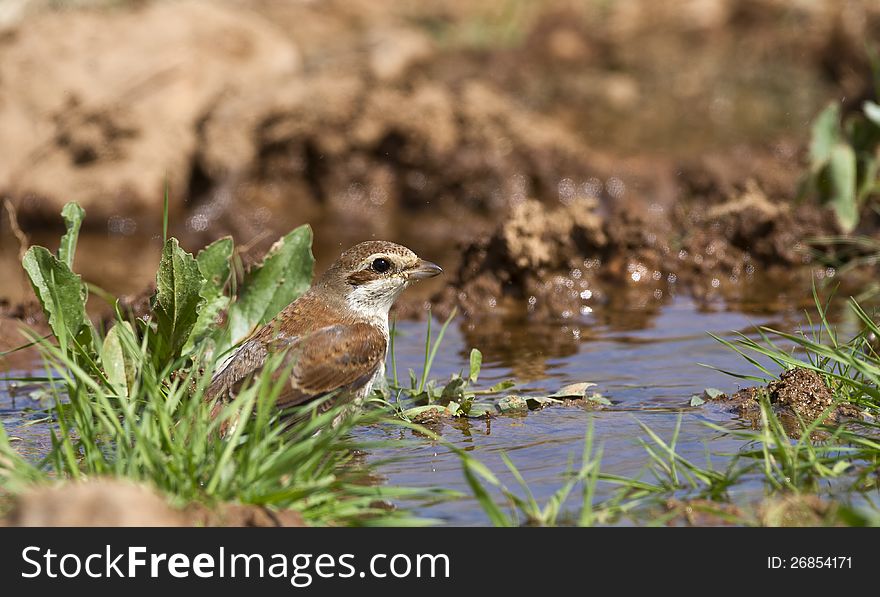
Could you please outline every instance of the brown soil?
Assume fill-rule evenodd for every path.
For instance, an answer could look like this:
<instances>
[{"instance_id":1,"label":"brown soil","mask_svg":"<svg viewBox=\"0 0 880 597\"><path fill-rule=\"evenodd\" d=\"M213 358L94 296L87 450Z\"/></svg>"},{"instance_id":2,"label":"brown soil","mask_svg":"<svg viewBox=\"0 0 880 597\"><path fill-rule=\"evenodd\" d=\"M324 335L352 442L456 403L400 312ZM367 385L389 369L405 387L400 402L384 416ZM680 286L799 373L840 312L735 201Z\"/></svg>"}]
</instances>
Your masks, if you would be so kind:
<instances>
[{"instance_id":1,"label":"brown soil","mask_svg":"<svg viewBox=\"0 0 880 597\"><path fill-rule=\"evenodd\" d=\"M673 516L666 525L671 526L683 525L704 527L709 526L740 526L746 517L745 511L735 505L700 499L687 500L669 499L665 505L668 515Z\"/></svg>"},{"instance_id":2,"label":"brown soil","mask_svg":"<svg viewBox=\"0 0 880 597\"><path fill-rule=\"evenodd\" d=\"M157 526L162 527L197 526L235 526L256 527L279 526L305 526L300 514L289 511L274 511L263 507L241 504L223 504L211 510L201 505L191 505L181 510L173 507L155 491L129 482L105 479L78 483L71 482L33 489L16 497L11 509L0 526L99 527Z\"/></svg>"},{"instance_id":3,"label":"brown soil","mask_svg":"<svg viewBox=\"0 0 880 597\"><path fill-rule=\"evenodd\" d=\"M509 216L490 234L465 245L459 270L446 289L433 298L442 314L454 306L471 315L496 311L503 306L564 320L591 312L594 304L626 305L650 312L677 291L685 290L700 300L709 301L718 296L733 300L744 293L745 283L781 272L783 278L790 278L791 271L814 260L803 239L834 234L837 230L833 217L812 205L791 206L789 197L771 201L754 179L748 179L742 192L714 202L678 202L671 208L639 198L623 199L602 210L596 197L574 197L566 204L550 207L530 199L511 207ZM789 180L789 189L794 189L795 180Z\"/></svg>"},{"instance_id":4,"label":"brown soil","mask_svg":"<svg viewBox=\"0 0 880 597\"><path fill-rule=\"evenodd\" d=\"M772 407L788 433L794 437L800 437L803 428L818 419L834 402L833 394L820 375L811 370L803 368L794 368L783 372L778 379L768 384L766 388L756 387L745 388L732 395L723 394L715 398L706 397L709 401L721 405L726 410L752 422L755 427L761 426L760 396L766 394ZM848 404L841 404L831 411L824 422L830 424L838 422L844 417L860 417L858 409Z\"/></svg>"},{"instance_id":5,"label":"brown soil","mask_svg":"<svg viewBox=\"0 0 880 597\"><path fill-rule=\"evenodd\" d=\"M743 524L767 527L806 527L837 526L841 525L837 505L813 495L791 495L765 499L753 508L745 508L732 504L701 499L685 500L671 499L666 504L667 514L673 517L666 523L670 526L739 526Z\"/></svg>"},{"instance_id":6,"label":"brown soil","mask_svg":"<svg viewBox=\"0 0 880 597\"><path fill-rule=\"evenodd\" d=\"M372 236L392 238L423 248L462 246L448 261L451 285L436 297L441 312L457 306L472 315L513 305L523 313L575 319L598 303L652 309L683 288L705 303L753 294L743 283L811 260L802 240L837 231L828 213L811 205L791 206L803 164L808 122L831 97L866 97L872 79L860 41L880 32L880 11L872 2L818 2L792 8L779 0L636 2L597 6L553 0L506 14L507 2L473 3L451 0L422 6L388 0L293 4L259 0L211 1L137 2L118 9L34 10L0 34L0 80L16 83L0 87L0 146L17 148L12 158L0 164L0 193L14 201L25 229L56 221L61 204L76 199L89 211L85 226L117 234L156 230L167 180L178 230L192 248L229 231L258 255L276 236L307 220L325 226L330 244ZM401 314L424 313L424 296L411 295Z\"/></svg>"},{"instance_id":7,"label":"brown soil","mask_svg":"<svg viewBox=\"0 0 880 597\"><path fill-rule=\"evenodd\" d=\"M759 508L759 516L761 525L767 527L808 527L831 526L847 526L838 520L838 507L835 503L823 500L817 496L809 495L791 495L786 497L766 499Z\"/></svg>"}]
</instances>

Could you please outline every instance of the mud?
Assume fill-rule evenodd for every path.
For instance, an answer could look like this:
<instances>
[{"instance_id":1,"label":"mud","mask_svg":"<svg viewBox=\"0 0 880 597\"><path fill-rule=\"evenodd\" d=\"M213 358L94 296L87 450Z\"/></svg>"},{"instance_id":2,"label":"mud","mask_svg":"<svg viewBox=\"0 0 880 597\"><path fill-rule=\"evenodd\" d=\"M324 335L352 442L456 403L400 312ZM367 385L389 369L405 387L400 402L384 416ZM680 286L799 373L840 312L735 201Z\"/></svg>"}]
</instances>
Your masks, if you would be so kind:
<instances>
[{"instance_id":1,"label":"mud","mask_svg":"<svg viewBox=\"0 0 880 597\"><path fill-rule=\"evenodd\" d=\"M742 389L732 395L722 394L714 398L706 395L707 401L721 405L725 410L751 422L755 428L761 427L761 411L760 402L761 396L766 394L771 406L788 433L794 437L800 437L804 428L820 418L823 414L834 402L833 394L820 375L811 370L803 368L794 368L783 372L777 380L771 382L765 387L750 387ZM829 424L837 423L844 418L859 418L860 414L857 408L847 404L840 404L831 410L823 422Z\"/></svg>"},{"instance_id":2,"label":"mud","mask_svg":"<svg viewBox=\"0 0 880 597\"><path fill-rule=\"evenodd\" d=\"M653 3L646 0L603 8L553 0L528 6L507 17L503 4L449 1L423 6L388 1L290 5L257 0L186 2L139 2L122 9L32 10L5 24L0 46L0 79L17 83L0 90L0 145L17 149L0 171L0 189L17 202L24 222L47 221L67 200L77 200L99 219L155 217L160 211L166 178L178 209L185 205L195 233L224 226L245 235L267 224L267 214L293 210L301 221L327 203L339 213L367 218L372 229L380 233L396 209L430 210L465 221L461 236L470 231L466 221L528 197L555 202L570 179L577 185L616 178L629 189L665 193L653 175L660 164L673 179L689 169L662 157L670 142L686 150L672 155L704 153L695 139L713 139L717 167L740 184L746 181L726 150L738 143L747 170L758 168L764 157L751 149L785 135L771 132L799 128L831 97L863 98L871 86L867 58L858 41L880 31L880 10L870 2L820 2L785 8L776 0ZM627 156L644 154L656 163L630 169ZM766 193L777 191L760 179Z\"/></svg>"},{"instance_id":3,"label":"mud","mask_svg":"<svg viewBox=\"0 0 880 597\"><path fill-rule=\"evenodd\" d=\"M183 509L174 508L158 493L146 487L127 482L104 479L79 483L71 482L33 489L16 496L9 511L0 526L53 527L134 527L227 526L262 527L273 526L305 526L302 517L295 512L285 511L278 512L257 506L241 504L221 504L214 508L208 508L202 505L190 505Z\"/></svg>"},{"instance_id":4,"label":"mud","mask_svg":"<svg viewBox=\"0 0 880 597\"><path fill-rule=\"evenodd\" d=\"M839 508L837 503L825 500L815 495L791 495L782 497L765 499L759 509L759 518L761 526L770 527L810 527L833 526L846 526L838 513Z\"/></svg>"},{"instance_id":5,"label":"mud","mask_svg":"<svg viewBox=\"0 0 880 597\"><path fill-rule=\"evenodd\" d=\"M449 287L433 298L442 313L457 307L469 315L500 311L503 306L552 318L569 319L592 313L595 304L635 306L649 314L676 292L686 292L707 303L719 298L736 301L750 291L746 283L757 281L761 276L791 279L794 270L814 262L816 246L808 247L804 239L833 235L837 230L833 216L812 204L792 205L795 181L789 176L788 194L771 201L755 179L747 179L743 190L724 199L703 201L684 199L669 207L638 197L620 200L610 205L596 197L578 196L552 208L532 199L513 206L508 216L493 232L463 246L461 264ZM724 188L721 180L708 184L714 188Z\"/></svg>"},{"instance_id":6,"label":"mud","mask_svg":"<svg viewBox=\"0 0 880 597\"><path fill-rule=\"evenodd\" d=\"M120 9L30 10L5 23L0 43L0 80L17 82L0 88L0 146L17 148L0 168L0 194L13 200L25 229L56 222L61 204L76 199L90 212L84 225L117 236L157 232L166 182L172 198L172 232L195 248L228 232L257 255L278 235L307 220L334 230L334 237L389 237L433 247L461 246L446 271L458 271L438 300L442 313L456 306L470 314L494 312L499 304L513 303L526 312L566 319L589 313L593 305L634 305L647 313L683 287L704 302L749 296L740 283L762 273L811 261L804 238L835 233L832 217L812 205L791 205L803 166L808 122L829 98L867 96L871 79L865 52L857 42L880 33L880 11L870 2L822 2L789 8L774 0L613 4L603 8L558 1L530 4L506 16L499 6L449 1L409 7L383 0L314 6L247 0L214 3L187 1L142 2ZM408 296L401 314L424 314L425 297Z\"/></svg>"},{"instance_id":7,"label":"mud","mask_svg":"<svg viewBox=\"0 0 880 597\"><path fill-rule=\"evenodd\" d=\"M781 497L766 498L750 509L728 503L701 499L685 500L671 499L666 504L667 516L671 517L667 525L672 526L737 526L790 527L846 526L839 513L839 509L836 503L827 501L815 495L790 495Z\"/></svg>"},{"instance_id":8,"label":"mud","mask_svg":"<svg viewBox=\"0 0 880 597\"><path fill-rule=\"evenodd\" d=\"M702 499L683 500L675 499L669 499L665 505L666 515L671 517L666 526L740 526L748 515L741 507L732 504Z\"/></svg>"}]
</instances>

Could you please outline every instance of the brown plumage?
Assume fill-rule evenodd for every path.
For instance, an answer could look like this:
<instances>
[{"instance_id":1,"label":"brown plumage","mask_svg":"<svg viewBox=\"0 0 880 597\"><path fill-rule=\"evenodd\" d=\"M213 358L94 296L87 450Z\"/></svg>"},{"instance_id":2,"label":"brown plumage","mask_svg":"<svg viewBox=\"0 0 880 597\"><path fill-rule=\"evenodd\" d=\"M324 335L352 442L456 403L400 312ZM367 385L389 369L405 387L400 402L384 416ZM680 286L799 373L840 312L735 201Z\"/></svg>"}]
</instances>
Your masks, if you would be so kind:
<instances>
[{"instance_id":1,"label":"brown plumage","mask_svg":"<svg viewBox=\"0 0 880 597\"><path fill-rule=\"evenodd\" d=\"M299 406L332 394L332 400L320 403L322 411L339 402L361 401L369 394L374 380L384 374L384 365L388 344L388 309L411 281L436 275L441 271L438 266L420 259L408 248L385 241L369 241L357 245L344 253L304 295L286 307L271 321L257 330L242 344L216 373L206 393L206 399L235 395L246 381L262 368L271 354L284 352L284 362L274 375L291 374L276 402L280 408ZM223 404L219 400L214 415Z\"/></svg>"}]
</instances>

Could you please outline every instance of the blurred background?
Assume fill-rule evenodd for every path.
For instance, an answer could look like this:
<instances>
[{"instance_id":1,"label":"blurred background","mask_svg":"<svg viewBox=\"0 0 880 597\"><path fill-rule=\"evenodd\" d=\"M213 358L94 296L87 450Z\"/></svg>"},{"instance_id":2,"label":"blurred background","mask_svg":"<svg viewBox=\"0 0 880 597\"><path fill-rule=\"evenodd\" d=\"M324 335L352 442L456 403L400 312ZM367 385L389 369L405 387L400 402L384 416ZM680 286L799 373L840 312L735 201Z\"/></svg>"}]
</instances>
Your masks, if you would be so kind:
<instances>
[{"instance_id":1,"label":"blurred background","mask_svg":"<svg viewBox=\"0 0 880 597\"><path fill-rule=\"evenodd\" d=\"M413 301L432 296L448 308L455 302L472 313L496 307L508 294L524 307L552 281L542 270L590 269L589 257L599 255L604 274L628 282L670 278L659 262L694 243L736 245L735 234L767 234L767 221L725 224L720 238L694 240L687 228L703 223L694 210L752 192L762 200L790 203L796 192L813 119L831 99L850 109L871 96L872 82L866 44L880 33L880 5L874 1L794 0L489 0L485 1L331 0L0 0L0 245L0 297L13 307L31 295L18 261L26 243L57 244L63 203L77 200L88 212L76 266L86 279L118 295L147 292L158 261L164 191L170 194L171 231L189 251L231 233L246 260L259 257L279 235L306 221L314 226L319 271L353 242L375 237L399 241L445 265L449 275L422 288ZM714 271L725 261L725 279L753 264L800 261L784 249L796 243L790 235L776 239L765 260L749 245L747 255L705 262ZM549 221L560 208L565 219L596 215L574 231ZM501 240L532 235L532 246L493 248ZM568 234L574 247L534 247ZM699 296L719 290L709 275ZM500 230L505 218L527 223ZM640 303L655 299L655 283ZM824 215L807 217L821 229ZM558 304L553 315L572 310ZM526 230L539 219L542 230Z\"/></svg>"},{"instance_id":2,"label":"blurred background","mask_svg":"<svg viewBox=\"0 0 880 597\"><path fill-rule=\"evenodd\" d=\"M696 363L753 374L747 363L705 332L733 339L732 329L758 339L755 324L791 332L805 325L804 309L814 314L813 286L876 307L880 292L880 104L880 3L875 0L214 0L0 0L0 371L25 380L43 365L26 351L2 354L21 344L18 322L49 331L19 261L31 243L55 249L64 230L60 210L72 200L87 210L73 269L91 283L90 309L108 311L105 289L140 316L148 311L162 243L164 198L169 197L170 232L190 253L229 234L244 265L256 262L279 236L306 222L312 225L318 272L354 243L376 237L401 243L443 266L446 273L405 293L396 307L395 371L421 370L425 356L425 321L426 309L441 318L459 309L430 372L441 379L468 369L471 347L484 351L479 383L487 387L512 377L522 395L547 395L570 383L591 381L606 400L488 419L457 419L441 423L443 436L498 471L506 469L499 454L510 452L538 499L550 499L583 445L586 422L596 417L596 445L605 446L603 471L632 476L645 467L642 418L662 437L681 437L679 451L694 462L703 462L711 445L723 463L743 445L704 423L731 425L736 414L692 406L708 387L732 393L742 383ZM375 451L377 483L413 487L449 487L469 494L458 457L424 440ZM0 379L0 416L22 453L45 455L50 440L37 393ZM436 504L415 512L459 524L485 524L485 515L474 499ZM848 338L862 325L839 299L827 316ZM739 501L760 500L765 486L751 476L734 491ZM364 426L356 436L372 440L400 439L399 432Z\"/></svg>"}]
</instances>

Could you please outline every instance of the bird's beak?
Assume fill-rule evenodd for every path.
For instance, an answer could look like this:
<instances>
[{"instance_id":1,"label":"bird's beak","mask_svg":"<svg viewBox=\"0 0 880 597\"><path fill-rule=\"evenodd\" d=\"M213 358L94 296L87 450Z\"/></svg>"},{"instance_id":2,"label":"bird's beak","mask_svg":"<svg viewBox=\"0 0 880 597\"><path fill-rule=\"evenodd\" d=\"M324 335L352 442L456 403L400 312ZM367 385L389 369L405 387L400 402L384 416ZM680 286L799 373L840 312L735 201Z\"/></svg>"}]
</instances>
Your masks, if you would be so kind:
<instances>
[{"instance_id":1,"label":"bird's beak","mask_svg":"<svg viewBox=\"0 0 880 597\"><path fill-rule=\"evenodd\" d=\"M416 265L407 271L407 280L419 280L433 277L442 273L442 268L434 263L420 259Z\"/></svg>"}]
</instances>

